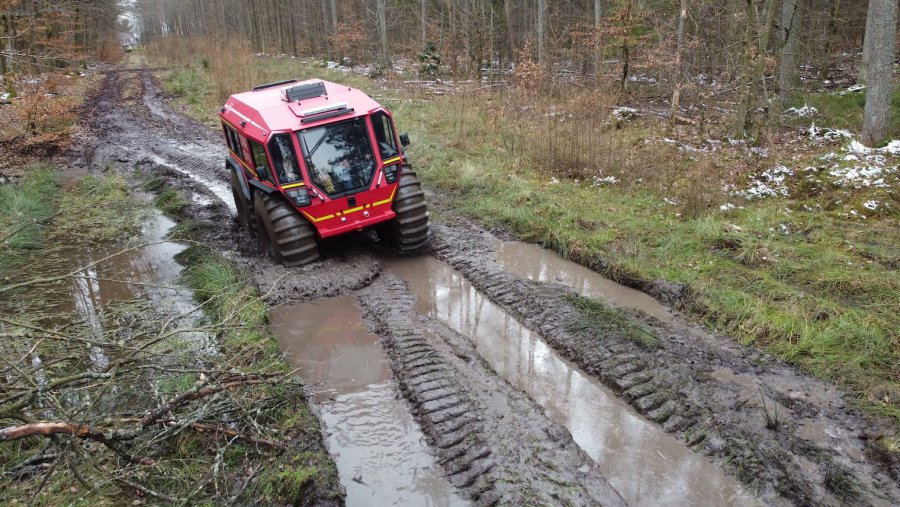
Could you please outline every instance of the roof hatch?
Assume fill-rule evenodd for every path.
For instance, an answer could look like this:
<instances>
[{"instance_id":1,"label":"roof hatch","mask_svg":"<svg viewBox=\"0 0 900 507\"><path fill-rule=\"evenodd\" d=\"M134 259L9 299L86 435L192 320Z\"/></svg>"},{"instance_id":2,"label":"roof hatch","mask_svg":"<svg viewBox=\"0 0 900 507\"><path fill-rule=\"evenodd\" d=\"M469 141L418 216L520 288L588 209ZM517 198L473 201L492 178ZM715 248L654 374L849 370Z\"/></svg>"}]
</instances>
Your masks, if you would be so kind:
<instances>
[{"instance_id":1,"label":"roof hatch","mask_svg":"<svg viewBox=\"0 0 900 507\"><path fill-rule=\"evenodd\" d=\"M282 99L288 102L294 102L322 96L327 96L327 92L323 81L316 81L318 82L307 83L288 88L282 89Z\"/></svg>"}]
</instances>

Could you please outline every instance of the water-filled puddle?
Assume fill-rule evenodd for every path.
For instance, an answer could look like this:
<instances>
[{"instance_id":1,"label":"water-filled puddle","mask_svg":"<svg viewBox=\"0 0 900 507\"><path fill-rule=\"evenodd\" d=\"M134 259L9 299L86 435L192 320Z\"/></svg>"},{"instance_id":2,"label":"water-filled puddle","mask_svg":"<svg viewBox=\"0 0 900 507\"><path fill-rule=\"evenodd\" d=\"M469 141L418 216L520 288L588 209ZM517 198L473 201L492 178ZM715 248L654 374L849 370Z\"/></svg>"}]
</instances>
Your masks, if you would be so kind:
<instances>
[{"instance_id":1,"label":"water-filled puddle","mask_svg":"<svg viewBox=\"0 0 900 507\"><path fill-rule=\"evenodd\" d=\"M552 251L531 243L497 241L495 245L497 261L505 270L531 280L543 282L556 282L571 288L583 296L598 300L621 309L632 309L641 311L664 322L672 321L672 312L650 296L638 290L623 286L606 278L590 269L565 259Z\"/></svg>"},{"instance_id":2,"label":"water-filled puddle","mask_svg":"<svg viewBox=\"0 0 900 507\"><path fill-rule=\"evenodd\" d=\"M58 309L64 311L75 310L87 323L99 320L99 312L102 307L112 302L133 300L145 297L152 301L157 308L173 315L189 311L193 306L190 291L177 285L177 280L183 269L173 258L187 246L164 240L165 235L176 224L154 208L151 217L144 223L141 240L144 245L130 248L124 246L108 247L92 251L85 250L73 252L67 261L70 266L85 267L73 280L69 293Z\"/></svg>"},{"instance_id":3,"label":"water-filled puddle","mask_svg":"<svg viewBox=\"0 0 900 507\"><path fill-rule=\"evenodd\" d=\"M539 338L474 289L460 274L444 263L432 258L392 260L388 270L404 279L417 297L417 311L442 322L457 332L470 338L482 356L500 376L527 394L547 410L547 415L568 428L577 444L598 463L609 481L630 505L744 505L756 503L755 499L744 492L739 484L653 424L645 420L607 389L576 366L562 358Z\"/></svg>"},{"instance_id":4,"label":"water-filled puddle","mask_svg":"<svg viewBox=\"0 0 900 507\"><path fill-rule=\"evenodd\" d=\"M423 434L412 418L391 377L388 359L377 342L378 337L366 331L352 295L297 306L281 306L270 313L272 326L282 348L307 382L317 384L320 390L314 398L325 426L328 446L336 462L341 480L347 491L347 505L431 505L435 506L466 505L456 494L429 452Z\"/></svg>"}]
</instances>

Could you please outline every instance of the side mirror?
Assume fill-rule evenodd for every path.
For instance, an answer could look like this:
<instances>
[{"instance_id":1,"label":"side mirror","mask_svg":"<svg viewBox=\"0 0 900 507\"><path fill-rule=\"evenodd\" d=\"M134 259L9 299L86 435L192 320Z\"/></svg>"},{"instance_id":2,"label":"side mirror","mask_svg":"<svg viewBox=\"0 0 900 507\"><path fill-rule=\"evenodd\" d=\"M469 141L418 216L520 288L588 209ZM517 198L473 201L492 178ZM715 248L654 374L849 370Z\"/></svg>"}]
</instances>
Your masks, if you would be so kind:
<instances>
[{"instance_id":1,"label":"side mirror","mask_svg":"<svg viewBox=\"0 0 900 507\"><path fill-rule=\"evenodd\" d=\"M268 168L265 166L260 166L256 168L256 172L260 180L270 180L270 175L268 172Z\"/></svg>"},{"instance_id":2,"label":"side mirror","mask_svg":"<svg viewBox=\"0 0 900 507\"><path fill-rule=\"evenodd\" d=\"M405 132L404 132L399 135L399 136L401 144L403 147L409 146L410 143L409 134Z\"/></svg>"}]
</instances>

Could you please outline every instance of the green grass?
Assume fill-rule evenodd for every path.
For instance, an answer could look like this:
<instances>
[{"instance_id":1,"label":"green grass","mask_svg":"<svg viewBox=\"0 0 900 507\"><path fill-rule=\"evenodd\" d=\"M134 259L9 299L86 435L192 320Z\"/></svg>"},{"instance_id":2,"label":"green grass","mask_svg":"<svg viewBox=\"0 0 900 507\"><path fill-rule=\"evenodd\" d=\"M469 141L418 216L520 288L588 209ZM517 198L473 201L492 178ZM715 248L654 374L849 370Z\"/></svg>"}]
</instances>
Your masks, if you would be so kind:
<instances>
[{"instance_id":1,"label":"green grass","mask_svg":"<svg viewBox=\"0 0 900 507\"><path fill-rule=\"evenodd\" d=\"M138 203L130 196L126 180L120 175L108 172L100 176L87 175L59 197L60 218L54 222L54 235L58 243L76 244L124 242L130 239L139 231L148 211L144 205Z\"/></svg>"},{"instance_id":2,"label":"green grass","mask_svg":"<svg viewBox=\"0 0 900 507\"><path fill-rule=\"evenodd\" d=\"M192 66L178 68L170 72L163 82L165 91L181 99L190 106L196 106L206 104L206 96L210 91L208 80L205 78L206 74L200 69Z\"/></svg>"},{"instance_id":3,"label":"green grass","mask_svg":"<svg viewBox=\"0 0 900 507\"><path fill-rule=\"evenodd\" d=\"M790 121L794 124L808 126L811 122L815 122L817 126L848 130L852 132L860 132L863 122L866 92L847 93L842 96L839 91L831 93L806 93L798 94L792 101L792 107L813 106L818 110L818 116L811 118L798 118ZM892 97L890 118L887 139L900 139L900 87L895 87Z\"/></svg>"},{"instance_id":4,"label":"green grass","mask_svg":"<svg viewBox=\"0 0 900 507\"><path fill-rule=\"evenodd\" d=\"M588 333L602 340L606 334L614 334L625 338L649 350L659 348L662 344L659 339L636 321L619 311L613 309L596 300L572 294L569 299L582 314L568 326L570 331Z\"/></svg>"},{"instance_id":5,"label":"green grass","mask_svg":"<svg viewBox=\"0 0 900 507\"><path fill-rule=\"evenodd\" d=\"M187 207L188 203L184 196L179 190L170 187L163 189L157 196L154 201L154 205L167 214L175 217L179 217Z\"/></svg>"},{"instance_id":6,"label":"green grass","mask_svg":"<svg viewBox=\"0 0 900 507\"><path fill-rule=\"evenodd\" d=\"M58 177L54 168L47 164L36 164L26 168L22 182L15 184L0 185L0 251L7 262L0 260L0 270L4 264L10 265L9 256L18 255L21 251L38 249L42 245L44 224L39 221L49 218L55 211L55 197L58 193Z\"/></svg>"}]
</instances>

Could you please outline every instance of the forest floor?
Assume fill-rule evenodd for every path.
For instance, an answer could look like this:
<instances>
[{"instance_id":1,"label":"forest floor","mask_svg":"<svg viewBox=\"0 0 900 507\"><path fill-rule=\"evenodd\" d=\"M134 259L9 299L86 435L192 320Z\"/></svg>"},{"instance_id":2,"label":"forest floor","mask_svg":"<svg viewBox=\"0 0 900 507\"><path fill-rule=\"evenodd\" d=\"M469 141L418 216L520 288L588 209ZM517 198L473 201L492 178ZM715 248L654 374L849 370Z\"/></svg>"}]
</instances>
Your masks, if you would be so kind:
<instances>
[{"instance_id":1,"label":"forest floor","mask_svg":"<svg viewBox=\"0 0 900 507\"><path fill-rule=\"evenodd\" d=\"M152 70L131 56L124 69L105 74L89 115L95 130L79 150L80 164L94 172L107 168L157 194L160 207L182 221L178 240L206 245L183 257L191 265L227 265L224 283L208 284L208 275L193 279L192 285L208 297L238 286L257 286L266 307L253 312L258 317L284 303L290 313L334 296L350 296L357 306L359 323L380 336L393 388L422 430L437 467L459 496L475 503L688 504L890 504L898 502L896 334L896 160L890 150L864 152L842 134L792 134L805 147L787 156L728 141L703 147L659 135L649 114L615 120L604 146L624 152L651 152L659 165L642 174L673 172L667 159L681 154L705 168L711 159L757 169L734 175L735 191L775 187L776 197L756 200L742 194L708 207L722 192L700 192L705 174L644 185L620 171L591 175L542 170L511 130L523 129L522 116L504 117L492 92L438 83L376 81L309 62L262 58L252 62L260 82L318 76L359 86L394 111L399 128L412 131L411 159L427 187L433 222L433 250L419 257L401 258L365 233L322 244L323 261L290 270L273 264L233 219L210 78L202 66ZM335 480L309 469L310 453L289 451L269 482L244 477L259 492L281 500L327 498ZM569 276L582 267L509 241L515 238L541 243L586 266L686 311L684 315L624 286L610 285L606 294L591 288L608 282L586 269L578 284ZM863 173L890 182L857 188L823 181ZM338 470L345 488L376 488L370 477ZM796 198L807 171L822 180L812 197ZM878 199L882 212L853 218L867 208L861 199ZM313 403L317 415L344 401L339 398ZM821 170L790 169L821 158ZM786 172L769 170L783 160L794 160ZM878 172L856 170L850 155ZM304 445L315 447L307 421ZM253 336L270 351L272 338ZM328 447L335 457L350 449ZM713 331L691 322L701 318ZM326 436L341 427L325 425Z\"/></svg>"}]
</instances>

